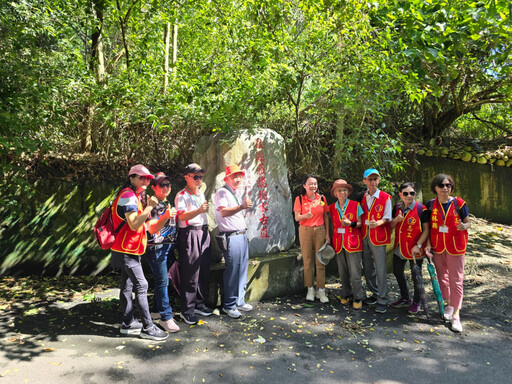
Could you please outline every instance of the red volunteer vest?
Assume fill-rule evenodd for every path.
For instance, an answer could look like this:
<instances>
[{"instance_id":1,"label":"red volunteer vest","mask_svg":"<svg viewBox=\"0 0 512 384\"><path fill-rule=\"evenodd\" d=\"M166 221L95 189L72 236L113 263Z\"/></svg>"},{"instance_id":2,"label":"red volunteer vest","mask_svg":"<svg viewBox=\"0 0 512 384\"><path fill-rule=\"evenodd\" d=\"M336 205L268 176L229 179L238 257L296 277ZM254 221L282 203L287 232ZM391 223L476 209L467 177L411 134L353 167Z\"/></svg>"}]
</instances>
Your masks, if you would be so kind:
<instances>
[{"instance_id":1,"label":"red volunteer vest","mask_svg":"<svg viewBox=\"0 0 512 384\"><path fill-rule=\"evenodd\" d=\"M417 244L422 232L421 222L418 211L422 211L426 208L421 204L415 202L414 208L408 211L402 222L399 223L395 228L395 242L394 249L399 245L402 256L407 259L413 259L411 251L413 247ZM402 213L401 209L397 210L397 214ZM420 257L423 257L423 247L420 252L422 252Z\"/></svg>"},{"instance_id":2,"label":"red volunteer vest","mask_svg":"<svg viewBox=\"0 0 512 384\"><path fill-rule=\"evenodd\" d=\"M336 203L329 205L330 213L333 225L332 245L337 254L344 248L347 252L358 252L362 251L362 237L359 228L352 228L349 226L342 226L340 213L336 207ZM351 221L357 221L358 202L349 200L347 206L343 214ZM338 232L338 228L345 228L345 233L343 234Z\"/></svg>"},{"instance_id":3,"label":"red volunteer vest","mask_svg":"<svg viewBox=\"0 0 512 384\"><path fill-rule=\"evenodd\" d=\"M468 234L467 230L463 231L458 231L457 226L461 221L459 215L455 211L455 203L450 204L447 212L444 212L442 205L436 197L432 205L432 210L430 226L430 239L433 250L437 253L441 253L445 251L452 255L462 255L466 252L466 248L468 240ZM465 201L458 197L455 198L460 209L465 203ZM440 229L444 224L448 229L448 233L441 232Z\"/></svg>"},{"instance_id":4,"label":"red volunteer vest","mask_svg":"<svg viewBox=\"0 0 512 384\"><path fill-rule=\"evenodd\" d=\"M114 243L110 249L117 252L135 255L141 255L145 253L147 241L147 237L145 225L143 225L136 231L131 230L129 225L125 224L117 234ZM128 190L134 192L130 189L126 187L119 195L114 202L112 208L112 213L113 227L116 228L120 225L122 218L118 215L117 210L118 200L124 192ZM140 199L138 199L138 214L141 214L143 210Z\"/></svg>"},{"instance_id":5,"label":"red volunteer vest","mask_svg":"<svg viewBox=\"0 0 512 384\"><path fill-rule=\"evenodd\" d=\"M362 236L364 238L369 234L369 238L372 244L377 246L390 244L391 240L391 229L389 221L382 225L372 229L369 228L369 225L365 225L366 220L370 221L373 216L376 221L382 219L385 210L385 206L388 199L392 199L390 195L380 190L378 199L375 199L369 211L368 210L366 202L367 191L365 194L361 203L364 213L363 217Z\"/></svg>"}]
</instances>

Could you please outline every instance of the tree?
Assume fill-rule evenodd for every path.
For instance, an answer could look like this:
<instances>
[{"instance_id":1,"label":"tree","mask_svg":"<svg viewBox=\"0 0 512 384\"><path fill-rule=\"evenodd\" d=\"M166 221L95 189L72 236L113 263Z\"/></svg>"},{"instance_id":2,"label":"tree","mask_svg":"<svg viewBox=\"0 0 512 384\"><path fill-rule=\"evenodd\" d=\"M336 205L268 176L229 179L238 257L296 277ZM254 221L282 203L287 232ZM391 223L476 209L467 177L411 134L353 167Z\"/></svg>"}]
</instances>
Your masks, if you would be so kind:
<instances>
[{"instance_id":1,"label":"tree","mask_svg":"<svg viewBox=\"0 0 512 384\"><path fill-rule=\"evenodd\" d=\"M505 0L475 1L430 1L416 0L406 1L392 0L384 3L384 6L375 9L372 15L373 25L380 29L388 42L392 54L404 64L401 70L403 78L403 89L412 101L420 106L422 119L421 123L411 129L410 134L416 138L431 138L442 134L460 117L467 114L478 114L484 104L510 104L512 100L512 72L511 51L512 19L510 2Z\"/></svg>"}]
</instances>

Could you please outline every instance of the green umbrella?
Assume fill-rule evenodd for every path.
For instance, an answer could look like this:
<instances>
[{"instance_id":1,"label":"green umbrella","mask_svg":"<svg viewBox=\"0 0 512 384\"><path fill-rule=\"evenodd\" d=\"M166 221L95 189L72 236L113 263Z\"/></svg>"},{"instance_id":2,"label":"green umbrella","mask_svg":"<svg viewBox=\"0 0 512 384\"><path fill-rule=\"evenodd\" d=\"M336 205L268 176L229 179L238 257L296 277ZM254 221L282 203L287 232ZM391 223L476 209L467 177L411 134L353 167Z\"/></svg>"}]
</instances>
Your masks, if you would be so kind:
<instances>
[{"instance_id":1,"label":"green umbrella","mask_svg":"<svg viewBox=\"0 0 512 384\"><path fill-rule=\"evenodd\" d=\"M442 295L438 280L437 279L435 269L430 259L430 258L427 257L428 263L427 268L431 279L433 290L436 300L438 304L441 317L445 316L444 315L444 304Z\"/></svg>"}]
</instances>

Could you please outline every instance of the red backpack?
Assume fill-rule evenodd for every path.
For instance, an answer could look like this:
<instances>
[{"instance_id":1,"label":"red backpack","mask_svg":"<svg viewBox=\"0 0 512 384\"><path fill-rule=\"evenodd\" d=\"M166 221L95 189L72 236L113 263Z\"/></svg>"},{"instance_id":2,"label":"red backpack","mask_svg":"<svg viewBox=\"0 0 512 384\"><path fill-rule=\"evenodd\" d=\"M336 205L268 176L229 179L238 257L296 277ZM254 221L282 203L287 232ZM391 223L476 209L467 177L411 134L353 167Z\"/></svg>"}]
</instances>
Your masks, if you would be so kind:
<instances>
[{"instance_id":1,"label":"red backpack","mask_svg":"<svg viewBox=\"0 0 512 384\"><path fill-rule=\"evenodd\" d=\"M120 231L122 227L126 222L122 221L116 229L114 229L112 218L112 208L110 204L104 211L99 218L96 223L94 227L94 234L98 243L103 250L107 250L111 247L115 240L116 235Z\"/></svg>"}]
</instances>

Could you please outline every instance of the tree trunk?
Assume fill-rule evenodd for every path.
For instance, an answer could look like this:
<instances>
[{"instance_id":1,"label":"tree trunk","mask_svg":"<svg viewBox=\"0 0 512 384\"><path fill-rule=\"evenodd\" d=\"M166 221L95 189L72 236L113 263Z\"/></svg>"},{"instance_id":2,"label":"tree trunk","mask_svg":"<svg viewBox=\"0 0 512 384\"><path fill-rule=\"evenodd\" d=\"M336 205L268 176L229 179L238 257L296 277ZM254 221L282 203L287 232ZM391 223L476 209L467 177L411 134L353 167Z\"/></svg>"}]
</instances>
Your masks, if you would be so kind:
<instances>
[{"instance_id":1,"label":"tree trunk","mask_svg":"<svg viewBox=\"0 0 512 384\"><path fill-rule=\"evenodd\" d=\"M174 23L173 28L173 41L172 45L173 47L172 66L173 79L177 78L176 77L177 67L177 49L178 29L178 25Z\"/></svg>"},{"instance_id":2,"label":"tree trunk","mask_svg":"<svg viewBox=\"0 0 512 384\"><path fill-rule=\"evenodd\" d=\"M170 24L171 23L167 22L164 28L164 41L165 45L164 66L164 84L163 91L164 95L166 94L168 85L169 69L169 61L170 39Z\"/></svg>"}]
</instances>

